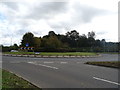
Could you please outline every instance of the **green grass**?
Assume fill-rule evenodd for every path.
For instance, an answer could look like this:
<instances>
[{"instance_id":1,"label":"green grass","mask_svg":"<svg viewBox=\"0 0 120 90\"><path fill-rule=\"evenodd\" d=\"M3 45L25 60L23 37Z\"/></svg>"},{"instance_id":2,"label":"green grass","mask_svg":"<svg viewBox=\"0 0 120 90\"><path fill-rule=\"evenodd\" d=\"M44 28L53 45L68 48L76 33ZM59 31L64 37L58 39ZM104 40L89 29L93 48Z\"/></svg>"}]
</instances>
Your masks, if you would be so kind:
<instances>
[{"instance_id":1,"label":"green grass","mask_svg":"<svg viewBox=\"0 0 120 90\"><path fill-rule=\"evenodd\" d=\"M27 54L28 55L29 53L30 55L35 53L34 52L5 52L2 54L18 54L16 55L23 54L21 55Z\"/></svg>"},{"instance_id":2,"label":"green grass","mask_svg":"<svg viewBox=\"0 0 120 90\"><path fill-rule=\"evenodd\" d=\"M120 53L116 52L98 52L101 54L120 54Z\"/></svg>"},{"instance_id":3,"label":"green grass","mask_svg":"<svg viewBox=\"0 0 120 90\"><path fill-rule=\"evenodd\" d=\"M41 53L37 55L50 56L87 56L98 55L96 53L82 52L68 52L64 53L52 52L39 52ZM36 53L32 52L6 52L3 54L18 54L16 55L20 54L25 55L23 54L30 55L34 55Z\"/></svg>"},{"instance_id":4,"label":"green grass","mask_svg":"<svg viewBox=\"0 0 120 90\"><path fill-rule=\"evenodd\" d=\"M2 89L2 69L0 69L0 89Z\"/></svg>"},{"instance_id":5,"label":"green grass","mask_svg":"<svg viewBox=\"0 0 120 90\"><path fill-rule=\"evenodd\" d=\"M64 56L62 55L67 56L88 56L89 54L89 56L93 55L97 55L95 53L91 53L81 52L74 52L70 53L72 52L62 53L44 53L46 52L40 54L43 55L54 56L52 55L60 56Z\"/></svg>"},{"instance_id":6,"label":"green grass","mask_svg":"<svg viewBox=\"0 0 120 90\"><path fill-rule=\"evenodd\" d=\"M2 90L9 88L28 88L37 90L40 89L27 81L17 76L16 75L5 70L2 70Z\"/></svg>"},{"instance_id":7,"label":"green grass","mask_svg":"<svg viewBox=\"0 0 120 90\"><path fill-rule=\"evenodd\" d=\"M86 62L85 64L95 65L100 66L110 67L115 68L120 68L120 61L103 61L99 62L95 61L97 62Z\"/></svg>"}]
</instances>

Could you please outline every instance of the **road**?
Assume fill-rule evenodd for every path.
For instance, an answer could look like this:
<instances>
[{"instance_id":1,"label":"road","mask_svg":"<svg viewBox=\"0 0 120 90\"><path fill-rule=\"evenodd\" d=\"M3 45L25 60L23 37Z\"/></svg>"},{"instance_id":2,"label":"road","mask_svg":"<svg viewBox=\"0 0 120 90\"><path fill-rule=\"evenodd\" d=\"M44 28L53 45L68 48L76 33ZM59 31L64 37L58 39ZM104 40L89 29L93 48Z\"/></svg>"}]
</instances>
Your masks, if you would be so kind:
<instances>
[{"instance_id":1,"label":"road","mask_svg":"<svg viewBox=\"0 0 120 90\"><path fill-rule=\"evenodd\" d=\"M118 69L112 68L103 67L90 65L84 64L87 61L116 61L118 60L118 56L114 54L101 54L103 55L99 57L89 58L39 58L21 57L17 57L3 56L2 59L2 67L5 69L17 74L17 75L21 76L25 79L31 82L41 88L118 88L120 85L118 82Z\"/></svg>"}]
</instances>

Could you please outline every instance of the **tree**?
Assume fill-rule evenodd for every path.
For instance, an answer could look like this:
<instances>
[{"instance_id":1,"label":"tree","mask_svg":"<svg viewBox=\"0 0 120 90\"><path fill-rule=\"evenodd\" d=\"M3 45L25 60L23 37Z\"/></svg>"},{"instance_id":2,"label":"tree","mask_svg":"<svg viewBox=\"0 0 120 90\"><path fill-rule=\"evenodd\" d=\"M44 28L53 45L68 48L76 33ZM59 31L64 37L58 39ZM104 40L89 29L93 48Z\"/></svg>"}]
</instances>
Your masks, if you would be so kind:
<instances>
[{"instance_id":1,"label":"tree","mask_svg":"<svg viewBox=\"0 0 120 90\"><path fill-rule=\"evenodd\" d=\"M48 38L47 44L49 47L50 48L56 49L61 47L61 43L56 36L52 36Z\"/></svg>"},{"instance_id":2,"label":"tree","mask_svg":"<svg viewBox=\"0 0 120 90\"><path fill-rule=\"evenodd\" d=\"M88 32L88 38L95 38L95 32L91 31L92 32Z\"/></svg>"},{"instance_id":3,"label":"tree","mask_svg":"<svg viewBox=\"0 0 120 90\"><path fill-rule=\"evenodd\" d=\"M68 42L68 38L64 35L62 35L58 34L57 36L58 40L62 43L62 48L69 48Z\"/></svg>"},{"instance_id":4,"label":"tree","mask_svg":"<svg viewBox=\"0 0 120 90\"><path fill-rule=\"evenodd\" d=\"M98 38L96 41L95 37L95 35L96 37L95 32L91 31L92 32L88 32L87 37L85 34L81 35L79 35L79 34L76 30L72 30L72 31L66 33L65 35L57 34L53 31L49 31L48 35L43 36L42 38L40 37L34 37L34 35L30 32L24 34L22 39L21 43L20 47L21 46L25 47L28 42L29 46L27 47L34 47L34 50L37 51L61 51L59 52L64 51L97 51L95 52L104 51L118 51L118 44L120 47L120 42L118 43L116 43L106 42L105 39L99 40ZM11 49L16 49L18 48L17 44L14 44L14 46L6 47L3 48L3 51L9 51Z\"/></svg>"},{"instance_id":5,"label":"tree","mask_svg":"<svg viewBox=\"0 0 120 90\"><path fill-rule=\"evenodd\" d=\"M48 36L56 36L55 32L53 31L49 31Z\"/></svg>"},{"instance_id":6,"label":"tree","mask_svg":"<svg viewBox=\"0 0 120 90\"><path fill-rule=\"evenodd\" d=\"M37 49L39 49L41 45L41 38L37 37L34 37L34 47Z\"/></svg>"},{"instance_id":7,"label":"tree","mask_svg":"<svg viewBox=\"0 0 120 90\"><path fill-rule=\"evenodd\" d=\"M47 38L47 37L42 38L41 47L44 48L45 51L55 51L62 47L62 42L56 37L58 36L51 36Z\"/></svg>"},{"instance_id":8,"label":"tree","mask_svg":"<svg viewBox=\"0 0 120 90\"><path fill-rule=\"evenodd\" d=\"M54 31L50 31L49 30L48 35L43 36L43 38L49 38L51 36L57 36Z\"/></svg>"},{"instance_id":9,"label":"tree","mask_svg":"<svg viewBox=\"0 0 120 90\"><path fill-rule=\"evenodd\" d=\"M78 47L88 47L88 45L87 36L84 34L80 36L78 40Z\"/></svg>"},{"instance_id":10,"label":"tree","mask_svg":"<svg viewBox=\"0 0 120 90\"><path fill-rule=\"evenodd\" d=\"M18 46L19 45L15 44L14 45L9 47L9 50L18 50Z\"/></svg>"},{"instance_id":11,"label":"tree","mask_svg":"<svg viewBox=\"0 0 120 90\"><path fill-rule=\"evenodd\" d=\"M70 31L72 32L68 32L67 31L66 36L72 40L78 40L79 36L79 33L75 30Z\"/></svg>"},{"instance_id":12,"label":"tree","mask_svg":"<svg viewBox=\"0 0 120 90\"><path fill-rule=\"evenodd\" d=\"M75 30L70 31L72 32L68 32L66 33L67 41L71 47L76 47L77 46L77 42L79 38L79 33Z\"/></svg>"},{"instance_id":13,"label":"tree","mask_svg":"<svg viewBox=\"0 0 120 90\"><path fill-rule=\"evenodd\" d=\"M94 46L95 42L95 32L91 31L92 32L88 32L88 39L89 45L90 47Z\"/></svg>"},{"instance_id":14,"label":"tree","mask_svg":"<svg viewBox=\"0 0 120 90\"><path fill-rule=\"evenodd\" d=\"M34 35L30 32L27 33L26 32L24 36L23 34L23 38L21 44L23 45L21 46L26 46L27 42L29 45L30 46L34 47Z\"/></svg>"}]
</instances>

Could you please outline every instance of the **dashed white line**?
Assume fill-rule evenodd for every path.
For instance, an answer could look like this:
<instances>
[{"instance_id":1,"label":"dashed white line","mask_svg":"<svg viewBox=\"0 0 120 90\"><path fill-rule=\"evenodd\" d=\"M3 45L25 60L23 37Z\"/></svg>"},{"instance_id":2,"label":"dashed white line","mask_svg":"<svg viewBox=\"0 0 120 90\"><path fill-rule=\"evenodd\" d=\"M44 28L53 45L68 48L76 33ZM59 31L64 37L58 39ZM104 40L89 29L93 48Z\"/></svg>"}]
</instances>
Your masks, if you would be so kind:
<instances>
[{"instance_id":1,"label":"dashed white line","mask_svg":"<svg viewBox=\"0 0 120 90\"><path fill-rule=\"evenodd\" d=\"M34 62L28 62L28 63L36 65L44 66L45 67L55 69L59 69L56 67L50 66L42 64L37 64Z\"/></svg>"},{"instance_id":2,"label":"dashed white line","mask_svg":"<svg viewBox=\"0 0 120 90\"><path fill-rule=\"evenodd\" d=\"M46 63L55 63L53 62L43 62Z\"/></svg>"},{"instance_id":3,"label":"dashed white line","mask_svg":"<svg viewBox=\"0 0 120 90\"><path fill-rule=\"evenodd\" d=\"M59 68L51 66L40 64L38 64L38 65L50 68L54 69L58 69Z\"/></svg>"},{"instance_id":4,"label":"dashed white line","mask_svg":"<svg viewBox=\"0 0 120 90\"><path fill-rule=\"evenodd\" d=\"M61 64L65 64L69 62L60 62Z\"/></svg>"},{"instance_id":5,"label":"dashed white line","mask_svg":"<svg viewBox=\"0 0 120 90\"><path fill-rule=\"evenodd\" d=\"M84 62L77 62L77 64L82 63Z\"/></svg>"},{"instance_id":6,"label":"dashed white line","mask_svg":"<svg viewBox=\"0 0 120 90\"><path fill-rule=\"evenodd\" d=\"M27 63L36 64L33 62L29 62Z\"/></svg>"},{"instance_id":7,"label":"dashed white line","mask_svg":"<svg viewBox=\"0 0 120 90\"><path fill-rule=\"evenodd\" d=\"M120 85L119 83L107 80L95 77L93 77L94 79L106 82L117 85Z\"/></svg>"}]
</instances>

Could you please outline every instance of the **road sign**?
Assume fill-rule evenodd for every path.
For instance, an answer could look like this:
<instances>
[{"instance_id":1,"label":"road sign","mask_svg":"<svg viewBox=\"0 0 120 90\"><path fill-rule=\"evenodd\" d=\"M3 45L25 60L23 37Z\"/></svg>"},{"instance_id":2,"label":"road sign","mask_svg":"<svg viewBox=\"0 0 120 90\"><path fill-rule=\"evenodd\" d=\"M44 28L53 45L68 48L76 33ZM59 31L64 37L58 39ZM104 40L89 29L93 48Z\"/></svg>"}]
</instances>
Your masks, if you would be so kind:
<instances>
[{"instance_id":1,"label":"road sign","mask_svg":"<svg viewBox=\"0 0 120 90\"><path fill-rule=\"evenodd\" d=\"M29 43L26 43L26 47L30 46L29 45Z\"/></svg>"}]
</instances>

